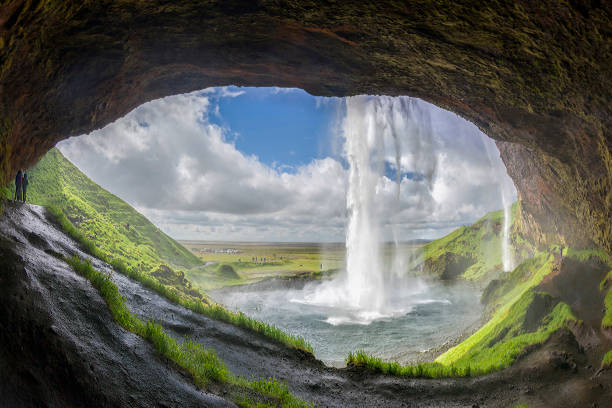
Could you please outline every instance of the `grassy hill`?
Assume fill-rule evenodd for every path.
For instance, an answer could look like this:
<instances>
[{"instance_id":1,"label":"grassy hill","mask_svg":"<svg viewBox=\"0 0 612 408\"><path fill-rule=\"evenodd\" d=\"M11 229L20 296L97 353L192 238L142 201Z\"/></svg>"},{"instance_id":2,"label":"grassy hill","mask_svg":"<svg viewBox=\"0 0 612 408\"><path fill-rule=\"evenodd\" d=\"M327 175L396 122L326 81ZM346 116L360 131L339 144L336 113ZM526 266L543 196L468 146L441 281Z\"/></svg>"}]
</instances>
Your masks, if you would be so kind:
<instances>
[{"instance_id":1,"label":"grassy hill","mask_svg":"<svg viewBox=\"0 0 612 408\"><path fill-rule=\"evenodd\" d=\"M229 311L211 301L208 297L192 287L182 271L174 268L187 268L202 267L203 263L188 250L161 231L125 202L101 188L82 173L56 149L52 149L46 156L29 171L28 203L47 206L51 214L55 216L60 227L82 245L86 252L112 265L114 270L129 276L174 302L203 315L242 327L265 336L287 346L312 355L312 348L301 338L287 334L273 326L253 319L243 314ZM73 258L73 266L88 269L90 277L100 276L89 265ZM12 198L13 184L0 190L0 196Z\"/></svg>"},{"instance_id":2,"label":"grassy hill","mask_svg":"<svg viewBox=\"0 0 612 408\"><path fill-rule=\"evenodd\" d=\"M168 264L174 268L188 268L202 264L196 256L164 233L128 204L119 198L105 190L91 180L63 156L58 149L52 148L29 172L30 182L27 195L28 202L39 205L59 207L73 224L111 258L120 258L130 266L145 272L155 272L161 264Z\"/></svg>"},{"instance_id":3,"label":"grassy hill","mask_svg":"<svg viewBox=\"0 0 612 408\"><path fill-rule=\"evenodd\" d=\"M502 268L503 209L487 214L470 226L464 226L457 229L446 236L428 243L424 248L422 256L418 261L423 267L423 273L444 279L461 279L485 284L492 279L498 276ZM533 250L527 246L513 233L514 217L518 204L514 203L511 210L511 245L516 259L524 259L533 255Z\"/></svg>"}]
</instances>

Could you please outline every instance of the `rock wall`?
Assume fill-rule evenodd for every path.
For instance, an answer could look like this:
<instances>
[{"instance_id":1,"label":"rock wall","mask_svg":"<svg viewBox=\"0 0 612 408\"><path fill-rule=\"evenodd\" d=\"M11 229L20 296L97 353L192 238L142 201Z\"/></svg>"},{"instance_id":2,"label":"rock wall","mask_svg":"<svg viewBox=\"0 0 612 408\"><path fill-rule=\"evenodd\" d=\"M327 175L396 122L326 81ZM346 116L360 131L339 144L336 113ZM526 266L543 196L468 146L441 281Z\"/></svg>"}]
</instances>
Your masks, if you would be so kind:
<instances>
[{"instance_id":1,"label":"rock wall","mask_svg":"<svg viewBox=\"0 0 612 408\"><path fill-rule=\"evenodd\" d=\"M612 200L612 167L608 161L585 163L580 159L587 159L586 155L576 157L577 160L565 161L522 145L504 142L496 142L509 174L516 186L521 204L516 225L519 232L539 247L551 244L559 244L579 248L588 248L598 244L610 253L612 238L611 206Z\"/></svg>"},{"instance_id":2,"label":"rock wall","mask_svg":"<svg viewBox=\"0 0 612 408\"><path fill-rule=\"evenodd\" d=\"M611 141L612 16L609 1L472 2L463 0L398 2L390 0L350 2L295 0L149 1L9 0L0 5L0 176L6 182L20 166L32 165L59 140L103 127L150 99L212 86L229 85L300 87L315 95L387 94L416 96L455 112L479 126L489 137L517 145L503 145L502 154L523 202L522 226L525 232L543 244L558 241L580 246L594 242L611 253L612 178Z\"/></svg>"}]
</instances>

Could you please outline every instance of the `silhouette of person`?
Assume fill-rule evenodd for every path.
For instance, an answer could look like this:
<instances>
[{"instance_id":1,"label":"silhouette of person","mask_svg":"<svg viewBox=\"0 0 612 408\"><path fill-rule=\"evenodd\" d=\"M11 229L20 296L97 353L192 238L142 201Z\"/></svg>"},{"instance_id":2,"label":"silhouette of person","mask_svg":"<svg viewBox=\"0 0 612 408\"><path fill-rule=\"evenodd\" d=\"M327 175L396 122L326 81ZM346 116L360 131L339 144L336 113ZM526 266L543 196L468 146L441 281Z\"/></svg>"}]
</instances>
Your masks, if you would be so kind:
<instances>
[{"instance_id":1,"label":"silhouette of person","mask_svg":"<svg viewBox=\"0 0 612 408\"><path fill-rule=\"evenodd\" d=\"M15 201L21 201L22 199L22 190L23 174L21 168L16 175L15 184L16 188L15 195Z\"/></svg>"},{"instance_id":2,"label":"silhouette of person","mask_svg":"<svg viewBox=\"0 0 612 408\"><path fill-rule=\"evenodd\" d=\"M23 197L22 197L24 204L26 201L27 189L29 182L28 175L27 171L23 173L22 188L22 193Z\"/></svg>"}]
</instances>

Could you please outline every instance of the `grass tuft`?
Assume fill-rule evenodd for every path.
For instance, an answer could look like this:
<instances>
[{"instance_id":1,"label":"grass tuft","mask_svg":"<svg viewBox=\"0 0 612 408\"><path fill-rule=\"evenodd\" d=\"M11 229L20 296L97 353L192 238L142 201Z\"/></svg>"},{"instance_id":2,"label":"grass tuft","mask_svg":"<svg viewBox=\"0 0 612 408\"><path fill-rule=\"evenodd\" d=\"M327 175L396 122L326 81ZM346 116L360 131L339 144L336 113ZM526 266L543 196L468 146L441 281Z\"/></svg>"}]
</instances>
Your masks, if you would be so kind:
<instances>
[{"instance_id":1,"label":"grass tuft","mask_svg":"<svg viewBox=\"0 0 612 408\"><path fill-rule=\"evenodd\" d=\"M475 368L468 364L459 366L455 365L446 366L442 364L434 362L427 362L414 365L409 365L403 366L396 362L385 362L360 350L354 353L350 353L346 360L347 366L365 369L385 374L396 376L419 378L436 378L459 377L467 377L485 374L491 371L484 370L480 368Z\"/></svg>"},{"instance_id":2,"label":"grass tuft","mask_svg":"<svg viewBox=\"0 0 612 408\"><path fill-rule=\"evenodd\" d=\"M89 261L84 261L76 255L66 260L78 274L89 280L106 302L113 317L124 328L150 341L158 354L172 361L191 375L195 384L204 388L209 382L226 383L238 388L238 393L229 396L242 406L257 406L264 407L269 405L260 401L252 401L253 397L267 401L271 398L280 401L282 407L291 408L305 408L311 406L293 395L289 390L286 384L281 384L276 379L250 380L232 376L213 350L206 349L200 345L188 340L180 343L166 333L160 325L150 321L145 324L130 312L125 303L125 298L121 296L118 289L109 276L94 269Z\"/></svg>"},{"instance_id":3,"label":"grass tuft","mask_svg":"<svg viewBox=\"0 0 612 408\"><path fill-rule=\"evenodd\" d=\"M125 305L125 300L120 294L117 287L108 276L94 269L89 261L83 261L76 255L66 260L78 274L89 280L92 284L100 293L106 302L115 320L121 325L128 330L138 334L142 334L143 324L136 316L132 315Z\"/></svg>"}]
</instances>

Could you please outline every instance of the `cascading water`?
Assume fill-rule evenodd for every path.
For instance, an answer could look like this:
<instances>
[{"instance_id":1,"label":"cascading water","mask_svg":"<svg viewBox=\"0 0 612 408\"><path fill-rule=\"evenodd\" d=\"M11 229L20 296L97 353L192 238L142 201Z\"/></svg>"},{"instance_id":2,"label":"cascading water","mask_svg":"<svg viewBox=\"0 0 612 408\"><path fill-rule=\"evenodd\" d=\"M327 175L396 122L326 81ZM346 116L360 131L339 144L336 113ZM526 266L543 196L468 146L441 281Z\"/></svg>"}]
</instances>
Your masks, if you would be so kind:
<instances>
[{"instance_id":1,"label":"cascading water","mask_svg":"<svg viewBox=\"0 0 612 408\"><path fill-rule=\"evenodd\" d=\"M497 175L497 179L500 180L499 188L503 207L504 214L501 245L502 247L502 267L504 272L508 272L514 270L515 264L512 248L510 244L511 211L512 207L512 188L509 184L509 177L504 177L506 170L501 161L494 157L495 151L498 155L498 152L493 141L489 139L483 140L489 160L494 171Z\"/></svg>"},{"instance_id":2,"label":"cascading water","mask_svg":"<svg viewBox=\"0 0 612 408\"><path fill-rule=\"evenodd\" d=\"M502 262L503 270L506 272L513 271L515 262L510 244L511 209L512 205L509 199L507 189L502 184L501 189L502 202L504 207L504 223L503 228L502 251Z\"/></svg>"},{"instance_id":3,"label":"cascading water","mask_svg":"<svg viewBox=\"0 0 612 408\"><path fill-rule=\"evenodd\" d=\"M457 118L414 98L358 96L345 99L341 133L347 169L346 209L348 217L346 227L346 268L331 280L314 281L300 288L226 293L223 302L305 338L314 346L317 357L329 364L342 366L347 352L360 349L384 359L405 362L456 334L462 333L480 318L480 292L469 285L429 282L426 286L414 270L422 264L421 246L399 241L401 237L415 237L421 234L420 226L450 219L455 223L471 211L478 215L499 208L498 184L506 177L494 143L472 125L462 125ZM489 188L481 200L492 202L483 210L463 205L461 194L477 196L478 190L469 188L475 184L486 184ZM502 198L507 211L512 190L502 190ZM504 242L509 242L509 212L504 223ZM481 137L490 152L484 153ZM440 222L438 237L446 226ZM467 157L451 153L456 149ZM466 191L459 191L458 185L467 187Z\"/></svg>"},{"instance_id":4,"label":"cascading water","mask_svg":"<svg viewBox=\"0 0 612 408\"><path fill-rule=\"evenodd\" d=\"M329 323L336 324L348 322L367 324L374 320L406 313L411 309L405 300L394 302L394 295L401 285L402 298L424 290L424 284L417 280L411 280L408 286L405 278L407 264L399 247L399 234L393 221L400 208L401 162L402 157L400 137L411 131L415 139L431 137L431 131L422 131L422 126L428 126L428 122L409 116L415 100L408 98L372 97L359 96L346 99L346 114L342 129L344 140L344 152L349 165L347 200L348 222L346 236L346 273L318 288L315 293L308 295L303 301L307 303L333 307L340 315L328 318ZM383 174L387 163L395 165L395 191L393 202L387 202L387 208L383 208L381 196ZM383 244L383 219L388 220L394 243L392 252ZM428 167L436 160L429 160Z\"/></svg>"}]
</instances>

